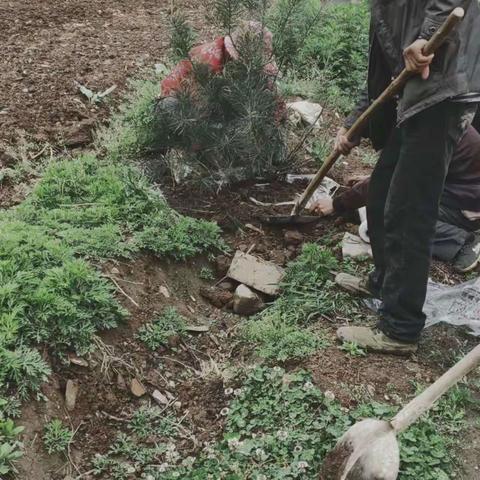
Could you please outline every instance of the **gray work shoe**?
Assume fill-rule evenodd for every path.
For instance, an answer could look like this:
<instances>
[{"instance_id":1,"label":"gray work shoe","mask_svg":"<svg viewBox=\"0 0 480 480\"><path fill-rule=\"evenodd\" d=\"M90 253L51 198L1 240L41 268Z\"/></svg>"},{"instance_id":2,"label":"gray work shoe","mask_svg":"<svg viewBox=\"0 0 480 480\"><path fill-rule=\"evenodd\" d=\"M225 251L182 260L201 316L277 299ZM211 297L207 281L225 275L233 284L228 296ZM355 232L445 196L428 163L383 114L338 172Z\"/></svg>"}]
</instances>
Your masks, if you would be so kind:
<instances>
[{"instance_id":1,"label":"gray work shoe","mask_svg":"<svg viewBox=\"0 0 480 480\"><path fill-rule=\"evenodd\" d=\"M473 239L465 244L455 258L454 263L454 267L456 271L462 273L466 273L471 271L475 269L478 265L480 261L480 234L475 234Z\"/></svg>"},{"instance_id":2,"label":"gray work shoe","mask_svg":"<svg viewBox=\"0 0 480 480\"><path fill-rule=\"evenodd\" d=\"M386 353L398 355L409 355L416 352L418 348L418 344L405 343L392 339L376 328L360 327L342 327L337 330L337 338L343 342L352 342L356 344L360 347L368 351L382 353Z\"/></svg>"},{"instance_id":3,"label":"gray work shoe","mask_svg":"<svg viewBox=\"0 0 480 480\"><path fill-rule=\"evenodd\" d=\"M335 278L335 283L351 293L359 294L369 296L376 296L369 290L367 280L368 279L356 277L352 275L345 273L339 273Z\"/></svg>"}]
</instances>

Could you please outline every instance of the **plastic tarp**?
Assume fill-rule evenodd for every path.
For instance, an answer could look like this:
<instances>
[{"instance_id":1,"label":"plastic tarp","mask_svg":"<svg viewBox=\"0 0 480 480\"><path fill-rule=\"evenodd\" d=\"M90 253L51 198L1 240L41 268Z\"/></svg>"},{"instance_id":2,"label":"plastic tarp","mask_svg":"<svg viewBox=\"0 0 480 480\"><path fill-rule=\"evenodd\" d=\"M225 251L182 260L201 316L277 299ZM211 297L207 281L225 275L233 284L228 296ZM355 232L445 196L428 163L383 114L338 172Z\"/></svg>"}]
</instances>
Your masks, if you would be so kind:
<instances>
[{"instance_id":1,"label":"plastic tarp","mask_svg":"<svg viewBox=\"0 0 480 480\"><path fill-rule=\"evenodd\" d=\"M457 285L449 286L444 285L429 281L424 311L427 317L426 328L442 322L456 326L463 326L468 327L473 335L480 336L480 278L479 278ZM368 307L375 311L379 310L381 303L379 300L374 300L368 299L366 303Z\"/></svg>"}]
</instances>

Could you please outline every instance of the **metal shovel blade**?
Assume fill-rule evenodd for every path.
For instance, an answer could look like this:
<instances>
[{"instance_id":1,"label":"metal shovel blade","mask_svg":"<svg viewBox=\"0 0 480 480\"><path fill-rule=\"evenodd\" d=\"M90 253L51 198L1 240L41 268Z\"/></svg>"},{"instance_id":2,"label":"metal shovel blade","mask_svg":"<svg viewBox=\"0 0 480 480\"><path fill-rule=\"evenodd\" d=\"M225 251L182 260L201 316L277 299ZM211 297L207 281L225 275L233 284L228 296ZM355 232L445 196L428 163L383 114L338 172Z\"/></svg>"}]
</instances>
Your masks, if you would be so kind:
<instances>
[{"instance_id":1,"label":"metal shovel blade","mask_svg":"<svg viewBox=\"0 0 480 480\"><path fill-rule=\"evenodd\" d=\"M273 226L306 225L320 222L321 217L317 216L290 215L289 215L287 216L278 216L264 217L260 219L263 224Z\"/></svg>"},{"instance_id":2,"label":"metal shovel blade","mask_svg":"<svg viewBox=\"0 0 480 480\"><path fill-rule=\"evenodd\" d=\"M394 430L389 422L372 419L368 419L360 422L351 427L340 439L335 448L327 457L322 468L319 480L394 480L398 477L400 462L400 456L399 447Z\"/></svg>"}]
</instances>

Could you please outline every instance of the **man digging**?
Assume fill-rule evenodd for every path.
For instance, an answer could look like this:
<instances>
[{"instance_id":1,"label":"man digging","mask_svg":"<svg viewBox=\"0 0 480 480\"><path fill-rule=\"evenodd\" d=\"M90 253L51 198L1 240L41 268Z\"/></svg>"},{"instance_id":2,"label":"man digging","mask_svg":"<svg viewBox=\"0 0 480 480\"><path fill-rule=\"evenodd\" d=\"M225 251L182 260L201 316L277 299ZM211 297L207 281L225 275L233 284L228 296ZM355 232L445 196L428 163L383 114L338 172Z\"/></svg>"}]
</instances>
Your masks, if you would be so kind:
<instances>
[{"instance_id":1,"label":"man digging","mask_svg":"<svg viewBox=\"0 0 480 480\"><path fill-rule=\"evenodd\" d=\"M432 247L441 196L452 155L474 117L480 97L480 43L477 36L480 31L480 8L477 1L431 0L399 1L371 0L372 19L367 93L346 123L347 128L365 110L371 100L377 98L390 82L404 67L417 75L409 80L397 105L393 102L384 106L371 122L365 136L370 136L375 147L382 150L369 185L367 215L375 269L366 281L359 283L359 291L366 291L383 301L377 328L357 327L341 327L337 333L340 340L354 342L366 350L397 354L408 354L416 351L425 322L423 307L425 301ZM425 56L422 52L424 46L455 7L465 7L466 14L462 23L435 56ZM340 129L335 147L346 156L361 140L348 141L345 129ZM396 126L394 114L396 108Z\"/></svg>"}]
</instances>

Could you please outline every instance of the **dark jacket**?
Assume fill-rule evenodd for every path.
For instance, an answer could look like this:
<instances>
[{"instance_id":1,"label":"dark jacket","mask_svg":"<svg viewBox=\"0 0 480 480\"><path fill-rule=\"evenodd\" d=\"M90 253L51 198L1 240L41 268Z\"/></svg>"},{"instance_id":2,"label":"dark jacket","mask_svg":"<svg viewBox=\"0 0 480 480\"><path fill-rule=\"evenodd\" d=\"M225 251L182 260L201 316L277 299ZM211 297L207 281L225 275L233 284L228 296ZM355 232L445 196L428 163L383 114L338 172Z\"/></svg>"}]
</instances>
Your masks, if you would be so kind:
<instances>
[{"instance_id":1,"label":"dark jacket","mask_svg":"<svg viewBox=\"0 0 480 480\"><path fill-rule=\"evenodd\" d=\"M462 210L480 211L480 134L476 129L470 126L457 148L450 164L441 201L443 205ZM370 177L356 184L353 188L334 198L333 206L336 213L341 214L366 206Z\"/></svg>"},{"instance_id":2,"label":"dark jacket","mask_svg":"<svg viewBox=\"0 0 480 480\"><path fill-rule=\"evenodd\" d=\"M401 123L417 113L444 100L468 93L480 91L480 7L478 0L371 0L371 25L368 82L367 93L345 124L348 128L373 98L377 98L390 82L404 67L403 50L418 38L430 39L454 8L461 6L466 10L465 18L455 31L435 55L429 79L424 81L418 76L409 80L398 103L397 122ZM391 113L395 105L390 102L372 120L369 130L364 136L371 136L378 149L386 139L380 135L385 128L385 120L392 124ZM375 129L380 127L380 133Z\"/></svg>"}]
</instances>

